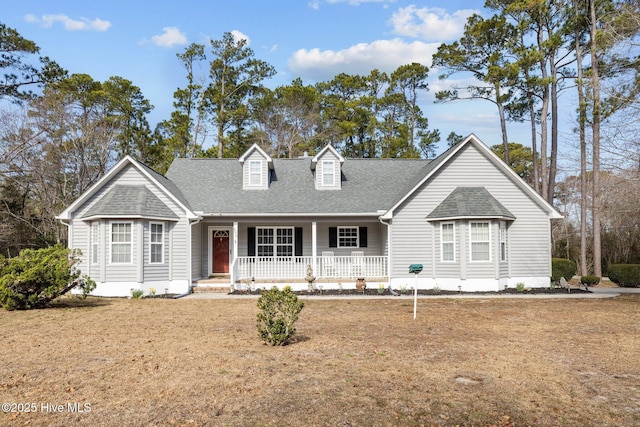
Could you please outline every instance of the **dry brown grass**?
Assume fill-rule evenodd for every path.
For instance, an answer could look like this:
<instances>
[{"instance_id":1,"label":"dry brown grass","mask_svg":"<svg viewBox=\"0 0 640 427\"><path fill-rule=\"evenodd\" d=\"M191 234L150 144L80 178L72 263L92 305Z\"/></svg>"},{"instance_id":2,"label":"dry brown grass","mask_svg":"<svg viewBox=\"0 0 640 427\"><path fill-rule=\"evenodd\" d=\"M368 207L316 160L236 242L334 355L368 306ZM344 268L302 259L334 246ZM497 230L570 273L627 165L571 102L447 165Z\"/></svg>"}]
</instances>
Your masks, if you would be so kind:
<instances>
[{"instance_id":1,"label":"dry brown grass","mask_svg":"<svg viewBox=\"0 0 640 427\"><path fill-rule=\"evenodd\" d=\"M440 425L489 426L640 426L640 295L601 300L555 299L420 299L417 321L412 319L413 302L407 298L368 300L307 300L297 325L298 333L294 344L284 347L267 347L256 337L256 299L210 300L143 300L89 299L83 302L65 299L54 309L17 312L0 311L0 402L37 403L37 413L0 413L0 425L95 426L211 425L248 426L423 426ZM90 413L43 412L42 403L56 404L90 403Z\"/></svg>"}]
</instances>

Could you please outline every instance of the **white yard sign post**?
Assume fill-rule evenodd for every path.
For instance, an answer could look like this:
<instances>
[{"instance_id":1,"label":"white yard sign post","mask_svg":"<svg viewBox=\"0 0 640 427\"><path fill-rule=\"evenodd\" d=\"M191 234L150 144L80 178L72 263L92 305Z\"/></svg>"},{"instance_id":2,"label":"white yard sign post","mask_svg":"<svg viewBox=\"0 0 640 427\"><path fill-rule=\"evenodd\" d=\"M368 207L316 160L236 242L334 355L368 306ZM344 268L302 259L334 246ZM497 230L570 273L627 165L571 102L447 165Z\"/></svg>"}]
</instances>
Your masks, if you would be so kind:
<instances>
[{"instance_id":1,"label":"white yard sign post","mask_svg":"<svg viewBox=\"0 0 640 427\"><path fill-rule=\"evenodd\" d=\"M414 321L416 319L417 309L417 295L418 275L422 270L424 265L420 264L411 264L409 267L409 273L413 273L415 277L414 286L414 306L413 317Z\"/></svg>"}]
</instances>

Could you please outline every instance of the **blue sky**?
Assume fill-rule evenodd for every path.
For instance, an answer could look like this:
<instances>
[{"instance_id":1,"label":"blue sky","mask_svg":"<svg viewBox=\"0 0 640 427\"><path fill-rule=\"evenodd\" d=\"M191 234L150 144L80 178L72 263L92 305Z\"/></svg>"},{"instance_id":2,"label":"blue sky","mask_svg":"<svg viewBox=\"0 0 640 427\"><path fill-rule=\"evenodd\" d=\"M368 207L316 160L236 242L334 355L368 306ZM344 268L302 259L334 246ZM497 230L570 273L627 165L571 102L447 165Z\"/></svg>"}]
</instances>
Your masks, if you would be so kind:
<instances>
[{"instance_id":1,"label":"blue sky","mask_svg":"<svg viewBox=\"0 0 640 427\"><path fill-rule=\"evenodd\" d=\"M441 43L456 40L461 36L466 18L473 13L489 14L482 7L484 1L429 0L420 2L400 0L294 0L172 1L113 0L108 2L83 0L75 1L18 0L4 3L1 21L40 46L42 55L47 55L72 73L85 73L102 82L112 76L120 76L133 81L156 108L149 118L152 124L169 117L172 107L172 95L176 88L185 86L185 73L176 57L191 42L207 44L210 39L220 39L225 31L234 32L247 39L257 58L267 61L277 69L277 76L264 83L271 87L288 84L297 76L307 83L330 80L339 72L366 75L374 68L389 72L406 63L419 62L431 67L431 56ZM439 129L442 136L438 152L446 148L446 136L452 131L464 135L474 133L488 145L501 143L498 116L493 104L482 101L433 104L433 94L453 82L437 80L438 70L431 69L429 81L430 91L422 97L421 107L432 129ZM529 124L509 125L510 140L530 145Z\"/></svg>"}]
</instances>

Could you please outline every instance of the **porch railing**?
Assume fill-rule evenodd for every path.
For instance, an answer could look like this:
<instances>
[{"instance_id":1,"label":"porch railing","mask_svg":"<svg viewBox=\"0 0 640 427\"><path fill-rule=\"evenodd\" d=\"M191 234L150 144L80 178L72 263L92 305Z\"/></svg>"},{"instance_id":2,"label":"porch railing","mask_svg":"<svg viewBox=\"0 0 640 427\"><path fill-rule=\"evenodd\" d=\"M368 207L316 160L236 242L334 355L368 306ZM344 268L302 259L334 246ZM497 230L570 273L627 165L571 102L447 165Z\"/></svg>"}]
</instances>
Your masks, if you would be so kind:
<instances>
[{"instance_id":1,"label":"porch railing","mask_svg":"<svg viewBox=\"0 0 640 427\"><path fill-rule=\"evenodd\" d=\"M303 257L238 257L234 262L233 269L235 281L255 280L304 279L307 271L307 265L314 265L312 256ZM388 276L387 256L342 256L326 257L318 256L316 260L313 275L317 278L335 278L384 277Z\"/></svg>"}]
</instances>

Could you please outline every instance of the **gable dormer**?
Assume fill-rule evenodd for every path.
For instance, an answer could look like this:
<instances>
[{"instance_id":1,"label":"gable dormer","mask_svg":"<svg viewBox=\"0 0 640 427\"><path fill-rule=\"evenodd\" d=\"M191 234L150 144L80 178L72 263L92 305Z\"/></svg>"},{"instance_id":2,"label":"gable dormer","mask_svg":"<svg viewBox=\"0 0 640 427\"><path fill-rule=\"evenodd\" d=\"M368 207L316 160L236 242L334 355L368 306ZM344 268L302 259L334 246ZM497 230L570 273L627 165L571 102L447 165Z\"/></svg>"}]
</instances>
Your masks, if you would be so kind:
<instances>
[{"instance_id":1,"label":"gable dormer","mask_svg":"<svg viewBox=\"0 0 640 427\"><path fill-rule=\"evenodd\" d=\"M337 190L341 189L341 171L344 159L335 149L331 144L328 144L315 156L311 159L311 169L315 171L315 175L314 179L315 183L315 188L318 190Z\"/></svg>"},{"instance_id":2,"label":"gable dormer","mask_svg":"<svg viewBox=\"0 0 640 427\"><path fill-rule=\"evenodd\" d=\"M269 188L270 180L270 172L273 168L273 159L261 148L257 144L253 144L240 158L239 160L243 168L243 190L261 190Z\"/></svg>"}]
</instances>

